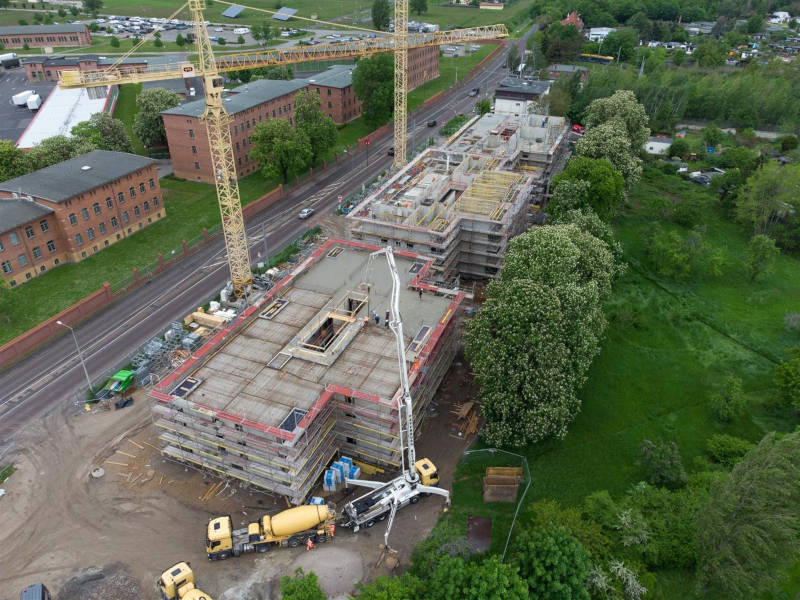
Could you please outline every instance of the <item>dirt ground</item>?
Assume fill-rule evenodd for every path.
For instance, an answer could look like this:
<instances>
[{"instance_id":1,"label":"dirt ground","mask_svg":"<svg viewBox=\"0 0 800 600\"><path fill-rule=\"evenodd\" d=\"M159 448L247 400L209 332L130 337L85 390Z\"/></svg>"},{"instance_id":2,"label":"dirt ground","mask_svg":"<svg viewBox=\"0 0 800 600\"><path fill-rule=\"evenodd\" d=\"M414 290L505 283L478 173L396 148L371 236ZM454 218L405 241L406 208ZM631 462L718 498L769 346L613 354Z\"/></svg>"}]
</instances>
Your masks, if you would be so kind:
<instances>
[{"instance_id":1,"label":"dirt ground","mask_svg":"<svg viewBox=\"0 0 800 600\"><path fill-rule=\"evenodd\" d=\"M283 548L209 564L204 553L205 522L211 517L229 513L237 524L287 507L284 498L240 487L235 481L219 485L219 480L161 457L146 398L138 394L131 408L85 414L82 408L63 402L20 435L17 454L12 459L18 471L3 484L7 494L0 499L0 598L15 599L24 586L43 581L59 600L129 600L157 598L154 582L163 570L182 559L193 563L199 587L218 600L265 600L279 597L278 580L298 567L317 572L324 591L332 598L345 598L359 580L368 580L388 571L386 565L376 567L384 532L383 524L356 534L338 527L335 541L313 550ZM469 440L452 438L453 404L466 400L464 386L468 378L462 360L458 357L433 403L418 443L418 456L430 456L439 467L442 485L450 488L453 471ZM444 507L440 498L431 497L398 512L390 539L402 571L415 544L429 533ZM101 478L92 478L91 471L101 466L106 472ZM328 500L342 502L342 496Z\"/></svg>"}]
</instances>

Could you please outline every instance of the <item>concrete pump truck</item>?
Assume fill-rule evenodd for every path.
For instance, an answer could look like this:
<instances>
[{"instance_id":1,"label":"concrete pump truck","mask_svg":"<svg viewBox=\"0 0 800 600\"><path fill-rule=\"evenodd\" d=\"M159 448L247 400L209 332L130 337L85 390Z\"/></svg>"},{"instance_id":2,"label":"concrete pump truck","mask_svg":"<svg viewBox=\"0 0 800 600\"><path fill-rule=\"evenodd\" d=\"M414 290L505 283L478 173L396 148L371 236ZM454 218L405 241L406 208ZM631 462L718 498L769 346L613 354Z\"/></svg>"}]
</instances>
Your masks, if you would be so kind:
<instances>
[{"instance_id":1,"label":"concrete pump truck","mask_svg":"<svg viewBox=\"0 0 800 600\"><path fill-rule=\"evenodd\" d=\"M342 525L357 531L362 527L371 527L378 521L388 520L384 540L386 548L396 511L400 508L419 502L420 498L434 494L443 496L449 505L449 491L438 487L439 478L438 471L433 462L426 458L416 460L413 407L408 378L402 320L399 312L400 279L391 247L387 247L371 254L371 260L383 254L387 260L392 279L392 287L389 326L395 336L401 383L401 397L398 404L398 414L401 462L401 475L388 482L345 478L345 483L372 488L369 492L347 503L344 507Z\"/></svg>"}]
</instances>

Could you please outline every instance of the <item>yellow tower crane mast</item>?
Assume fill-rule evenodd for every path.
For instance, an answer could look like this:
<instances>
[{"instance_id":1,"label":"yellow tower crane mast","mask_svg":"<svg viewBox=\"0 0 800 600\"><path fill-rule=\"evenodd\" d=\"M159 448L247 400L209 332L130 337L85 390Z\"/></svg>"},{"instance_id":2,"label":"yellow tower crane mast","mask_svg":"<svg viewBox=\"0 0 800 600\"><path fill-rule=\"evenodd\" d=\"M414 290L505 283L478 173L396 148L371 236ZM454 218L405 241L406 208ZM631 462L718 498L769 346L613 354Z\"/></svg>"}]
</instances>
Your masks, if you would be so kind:
<instances>
[{"instance_id":1,"label":"yellow tower crane mast","mask_svg":"<svg viewBox=\"0 0 800 600\"><path fill-rule=\"evenodd\" d=\"M188 5L195 25L196 41L200 74L203 78L205 92L206 108L200 119L206 127L209 144L212 169L214 176L234 296L241 297L252 283L252 274L235 164L235 159L231 137L231 117L224 108L222 94L223 84L212 49L203 13L206 0L189 0Z\"/></svg>"},{"instance_id":2,"label":"yellow tower crane mast","mask_svg":"<svg viewBox=\"0 0 800 600\"><path fill-rule=\"evenodd\" d=\"M215 58L204 18L205 0L189 0L170 16L170 19L188 7L195 27L198 65L185 61L149 67L144 70L126 67L124 61L150 37L145 37L112 65L101 69L77 70L64 70L59 73L59 87L67 88L106 86L200 76L204 82L206 108L201 119L206 127L234 295L240 298L253 281L231 138L231 117L225 110L222 96L223 80L219 73L272 66L366 56L388 52L394 52L394 119L395 167L402 167L406 161L407 146L406 117L408 49L505 38L509 33L503 24L431 33L408 34L408 0L395 0L395 30L393 36L352 40L345 43L298 46L292 48L223 54ZM275 11L253 8L258 11L270 13ZM315 19L295 17L308 22Z\"/></svg>"},{"instance_id":3,"label":"yellow tower crane mast","mask_svg":"<svg viewBox=\"0 0 800 600\"><path fill-rule=\"evenodd\" d=\"M407 79L408 57L408 20L409 0L395 0L394 9L394 44L395 48L394 55L394 134L395 154L393 166L399 168L406 164L407 156Z\"/></svg>"}]
</instances>

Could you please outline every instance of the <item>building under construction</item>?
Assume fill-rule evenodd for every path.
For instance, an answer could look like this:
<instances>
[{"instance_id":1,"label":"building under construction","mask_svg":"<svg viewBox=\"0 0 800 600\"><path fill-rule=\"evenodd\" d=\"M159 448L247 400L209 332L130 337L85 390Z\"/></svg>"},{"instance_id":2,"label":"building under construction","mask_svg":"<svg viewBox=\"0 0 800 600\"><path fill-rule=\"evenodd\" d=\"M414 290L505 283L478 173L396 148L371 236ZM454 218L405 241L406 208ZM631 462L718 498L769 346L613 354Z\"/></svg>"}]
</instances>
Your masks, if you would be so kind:
<instances>
[{"instance_id":1,"label":"building under construction","mask_svg":"<svg viewBox=\"0 0 800 600\"><path fill-rule=\"evenodd\" d=\"M542 202L550 178L562 166L566 149L568 129L564 118L540 115L487 114L471 120L442 145L425 151L352 210L348 216L350 236L353 240L380 245L390 243L395 247L431 255L434 259L431 275L433 281L450 282L457 277L476 279L492 277L498 273L510 239L525 230L531 205Z\"/></svg>"},{"instance_id":2,"label":"building under construction","mask_svg":"<svg viewBox=\"0 0 800 600\"><path fill-rule=\"evenodd\" d=\"M398 428L400 381L394 336L386 324L392 281L384 257L369 257L377 247L330 239L224 331L219 332L152 391L154 422L160 433L164 454L287 496L295 505L304 501L330 462L339 452L374 465L399 466L401 446ZM394 252L404 288L399 296L406 337L406 359L415 407L415 425L419 430L428 406L456 351L455 324L463 294L449 295L423 282L432 260L409 252Z\"/></svg>"}]
</instances>

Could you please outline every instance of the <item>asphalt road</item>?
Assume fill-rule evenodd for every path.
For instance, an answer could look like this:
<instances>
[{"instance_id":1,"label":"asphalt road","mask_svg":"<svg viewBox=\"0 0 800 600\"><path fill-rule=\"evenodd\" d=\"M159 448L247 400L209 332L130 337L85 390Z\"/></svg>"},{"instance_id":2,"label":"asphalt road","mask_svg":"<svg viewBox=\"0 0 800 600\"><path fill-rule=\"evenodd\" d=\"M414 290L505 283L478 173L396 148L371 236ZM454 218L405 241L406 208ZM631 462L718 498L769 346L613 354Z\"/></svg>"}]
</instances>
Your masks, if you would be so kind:
<instances>
[{"instance_id":1,"label":"asphalt road","mask_svg":"<svg viewBox=\"0 0 800 600\"><path fill-rule=\"evenodd\" d=\"M218 238L165 272L82 323L75 331L90 376L96 376L116 366L148 340L165 330L170 322L179 319L217 293L229 278L223 240ZM74 391L87 386L72 337L66 333L23 360L0 372L0 459L4 448L12 445L14 436L28 423L58 403L67 401ZM252 258L264 246L259 232L265 227L269 251L273 253L288 244L311 224L300 220L296 216L301 208L314 207L318 220L335 208L340 194L346 197L378 173L392 165L386 151L394 144L390 135L370 146L368 168L366 152L352 155L328 170L294 189L283 199L248 221L247 226ZM506 52L502 52L469 84L448 94L438 102L409 120L409 148L412 139L418 144L437 130L426 127L427 120L435 119L442 125L455 114L472 112L476 99L466 96L471 87L480 87L482 94L490 90L507 72L503 67Z\"/></svg>"}]
</instances>

